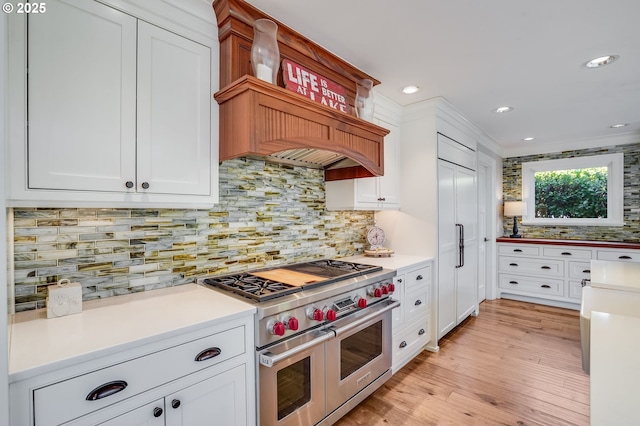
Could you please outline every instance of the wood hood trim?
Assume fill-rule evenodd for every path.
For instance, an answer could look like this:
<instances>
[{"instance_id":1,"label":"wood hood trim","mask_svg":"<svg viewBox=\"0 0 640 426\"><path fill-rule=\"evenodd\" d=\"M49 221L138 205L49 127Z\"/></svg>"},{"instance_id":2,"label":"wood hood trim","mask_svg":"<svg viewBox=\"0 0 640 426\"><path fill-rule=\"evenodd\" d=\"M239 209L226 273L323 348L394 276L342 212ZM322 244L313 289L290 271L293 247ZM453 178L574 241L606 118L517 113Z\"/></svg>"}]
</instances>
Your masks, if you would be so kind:
<instances>
[{"instance_id":1,"label":"wood hood trim","mask_svg":"<svg viewBox=\"0 0 640 426\"><path fill-rule=\"evenodd\" d=\"M384 171L384 137L388 134L389 130L317 103L285 89L263 81L249 75L244 76L214 95L220 106L220 160L249 156L264 157L278 152L295 149L306 148L333 152L352 159L358 163L368 171L370 176L381 176ZM336 171L326 170L326 177L330 180L345 174ZM350 175L345 178L355 177Z\"/></svg>"},{"instance_id":2,"label":"wood hood trim","mask_svg":"<svg viewBox=\"0 0 640 426\"><path fill-rule=\"evenodd\" d=\"M326 159L328 153L337 153L336 161L347 157L359 164L346 168L325 168L325 180L333 180L382 175L384 170L384 138L390 131L381 127L315 102L284 88L280 72L278 85L273 85L252 77L251 48L253 40L253 21L263 18L274 20L278 26L278 42L281 59L289 59L343 86L347 92L348 103L353 108L356 80L368 78L378 84L378 80L359 70L282 23L277 21L243 0L214 0L213 7L216 15L220 45L220 90L214 96L220 107L220 160L242 157L263 157L287 150L318 150L319 155Z\"/></svg>"}]
</instances>

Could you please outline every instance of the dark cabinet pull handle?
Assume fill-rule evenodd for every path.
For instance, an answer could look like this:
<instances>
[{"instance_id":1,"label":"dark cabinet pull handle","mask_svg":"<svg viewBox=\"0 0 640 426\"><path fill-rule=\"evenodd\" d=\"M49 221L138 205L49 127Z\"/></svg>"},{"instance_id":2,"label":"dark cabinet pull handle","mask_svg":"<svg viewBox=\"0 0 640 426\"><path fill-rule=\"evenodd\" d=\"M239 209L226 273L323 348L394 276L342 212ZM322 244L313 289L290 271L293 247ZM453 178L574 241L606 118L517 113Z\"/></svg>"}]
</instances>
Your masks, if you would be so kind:
<instances>
[{"instance_id":1,"label":"dark cabinet pull handle","mask_svg":"<svg viewBox=\"0 0 640 426\"><path fill-rule=\"evenodd\" d=\"M590 273L591 272L590 269L586 269L581 272L585 273Z\"/></svg>"},{"instance_id":2,"label":"dark cabinet pull handle","mask_svg":"<svg viewBox=\"0 0 640 426\"><path fill-rule=\"evenodd\" d=\"M125 184L126 188L130 188L129 189L133 188L134 184L132 181L127 181Z\"/></svg>"},{"instance_id":3,"label":"dark cabinet pull handle","mask_svg":"<svg viewBox=\"0 0 640 426\"><path fill-rule=\"evenodd\" d=\"M573 254L569 252L562 252L561 255L567 256L571 256Z\"/></svg>"},{"instance_id":4,"label":"dark cabinet pull handle","mask_svg":"<svg viewBox=\"0 0 640 426\"><path fill-rule=\"evenodd\" d=\"M143 182L142 185L141 185L143 189L148 189L150 185L149 184L148 182Z\"/></svg>"},{"instance_id":5,"label":"dark cabinet pull handle","mask_svg":"<svg viewBox=\"0 0 640 426\"><path fill-rule=\"evenodd\" d=\"M546 266L541 266L541 269L550 270L551 268L551 267L544 265Z\"/></svg>"},{"instance_id":6,"label":"dark cabinet pull handle","mask_svg":"<svg viewBox=\"0 0 640 426\"><path fill-rule=\"evenodd\" d=\"M399 346L401 348L405 348L407 346L407 342L406 341L402 341Z\"/></svg>"},{"instance_id":7,"label":"dark cabinet pull handle","mask_svg":"<svg viewBox=\"0 0 640 426\"><path fill-rule=\"evenodd\" d=\"M119 392L125 389L128 385L126 381L118 380L116 381L108 382L96 388L87 395L86 400L91 401L98 400L110 396Z\"/></svg>"},{"instance_id":8,"label":"dark cabinet pull handle","mask_svg":"<svg viewBox=\"0 0 640 426\"><path fill-rule=\"evenodd\" d=\"M540 288L551 288L551 286L546 284L544 284L540 286L542 287Z\"/></svg>"},{"instance_id":9,"label":"dark cabinet pull handle","mask_svg":"<svg viewBox=\"0 0 640 426\"><path fill-rule=\"evenodd\" d=\"M398 283L402 283L404 281L400 278L398 278L397 281Z\"/></svg>"},{"instance_id":10,"label":"dark cabinet pull handle","mask_svg":"<svg viewBox=\"0 0 640 426\"><path fill-rule=\"evenodd\" d=\"M622 256L617 257L620 259L632 259L632 257L626 255L622 255Z\"/></svg>"},{"instance_id":11,"label":"dark cabinet pull handle","mask_svg":"<svg viewBox=\"0 0 640 426\"><path fill-rule=\"evenodd\" d=\"M515 267L520 266L516 263L510 263L509 266L517 266Z\"/></svg>"},{"instance_id":12,"label":"dark cabinet pull handle","mask_svg":"<svg viewBox=\"0 0 640 426\"><path fill-rule=\"evenodd\" d=\"M163 409L159 407L155 407L153 413L154 417L160 417L163 413Z\"/></svg>"},{"instance_id":13,"label":"dark cabinet pull handle","mask_svg":"<svg viewBox=\"0 0 640 426\"><path fill-rule=\"evenodd\" d=\"M516 285L519 283L516 281L509 281L509 284L513 284Z\"/></svg>"},{"instance_id":14,"label":"dark cabinet pull handle","mask_svg":"<svg viewBox=\"0 0 640 426\"><path fill-rule=\"evenodd\" d=\"M416 306L418 306L422 304L422 302L419 298L414 304Z\"/></svg>"},{"instance_id":15,"label":"dark cabinet pull handle","mask_svg":"<svg viewBox=\"0 0 640 426\"><path fill-rule=\"evenodd\" d=\"M418 275L416 278L416 280L422 280L423 278L423 276L422 275Z\"/></svg>"},{"instance_id":16,"label":"dark cabinet pull handle","mask_svg":"<svg viewBox=\"0 0 640 426\"><path fill-rule=\"evenodd\" d=\"M425 330L424 329L420 329L418 333L418 335L422 335L425 334Z\"/></svg>"},{"instance_id":17,"label":"dark cabinet pull handle","mask_svg":"<svg viewBox=\"0 0 640 426\"><path fill-rule=\"evenodd\" d=\"M180 400L176 399L173 399L171 403L172 408L177 409L181 404Z\"/></svg>"},{"instance_id":18,"label":"dark cabinet pull handle","mask_svg":"<svg viewBox=\"0 0 640 426\"><path fill-rule=\"evenodd\" d=\"M523 251L520 249L513 249L513 252L517 252L520 253Z\"/></svg>"},{"instance_id":19,"label":"dark cabinet pull handle","mask_svg":"<svg viewBox=\"0 0 640 426\"><path fill-rule=\"evenodd\" d=\"M195 361L201 362L215 357L221 354L221 349L217 347L213 347L206 349L201 352L196 356Z\"/></svg>"}]
</instances>

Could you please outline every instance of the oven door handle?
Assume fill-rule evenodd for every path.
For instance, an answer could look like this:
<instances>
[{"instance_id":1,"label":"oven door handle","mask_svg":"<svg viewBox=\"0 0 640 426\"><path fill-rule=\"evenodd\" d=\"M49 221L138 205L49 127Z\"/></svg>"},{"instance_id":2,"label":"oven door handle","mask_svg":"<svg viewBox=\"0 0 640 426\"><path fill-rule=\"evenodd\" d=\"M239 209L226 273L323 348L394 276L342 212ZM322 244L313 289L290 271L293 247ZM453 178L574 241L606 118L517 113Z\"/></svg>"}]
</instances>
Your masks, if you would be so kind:
<instances>
[{"instance_id":1,"label":"oven door handle","mask_svg":"<svg viewBox=\"0 0 640 426\"><path fill-rule=\"evenodd\" d=\"M336 337L341 335L368 322L386 312L396 308L400 306L400 302L392 299L388 299L387 304L380 304L384 306L379 307L374 311L345 325L338 328L329 328L334 332Z\"/></svg>"},{"instance_id":2,"label":"oven door handle","mask_svg":"<svg viewBox=\"0 0 640 426\"><path fill-rule=\"evenodd\" d=\"M267 367L271 367L281 361L292 356L307 350L334 337L333 333L326 333L321 336L312 340L296 346L291 349L278 354L274 354L270 352L260 353L259 356L259 360L260 364Z\"/></svg>"}]
</instances>

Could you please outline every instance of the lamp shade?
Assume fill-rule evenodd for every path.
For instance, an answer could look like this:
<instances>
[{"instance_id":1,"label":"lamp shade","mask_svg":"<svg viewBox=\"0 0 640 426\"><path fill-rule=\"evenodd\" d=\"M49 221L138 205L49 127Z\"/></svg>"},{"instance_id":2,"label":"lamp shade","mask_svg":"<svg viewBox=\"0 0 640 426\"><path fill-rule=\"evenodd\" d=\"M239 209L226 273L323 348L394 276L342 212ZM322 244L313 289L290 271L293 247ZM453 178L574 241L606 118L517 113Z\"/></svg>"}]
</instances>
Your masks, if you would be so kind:
<instances>
[{"instance_id":1,"label":"lamp shade","mask_svg":"<svg viewBox=\"0 0 640 426\"><path fill-rule=\"evenodd\" d=\"M509 201L504 203L504 216L510 216L508 217L517 216L524 216L526 209L526 204L521 201Z\"/></svg>"}]
</instances>

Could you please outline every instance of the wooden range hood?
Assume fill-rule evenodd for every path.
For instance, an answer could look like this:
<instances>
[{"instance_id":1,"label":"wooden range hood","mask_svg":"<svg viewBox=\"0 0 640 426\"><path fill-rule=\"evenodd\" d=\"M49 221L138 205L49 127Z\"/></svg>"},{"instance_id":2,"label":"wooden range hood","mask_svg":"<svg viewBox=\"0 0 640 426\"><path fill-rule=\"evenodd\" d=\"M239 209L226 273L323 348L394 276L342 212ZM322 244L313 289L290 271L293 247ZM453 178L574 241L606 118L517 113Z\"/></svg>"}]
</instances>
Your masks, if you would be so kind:
<instances>
[{"instance_id":1,"label":"wooden range hood","mask_svg":"<svg viewBox=\"0 0 640 426\"><path fill-rule=\"evenodd\" d=\"M274 19L242 0L215 0L213 4L219 29L220 53L220 90L214 96L220 107L220 161L240 157L258 157L273 161L324 169L326 181L361 177L382 176L384 171L384 137L389 133L387 129L313 101L284 88L281 72L277 86L253 77L250 59L253 36L253 22L261 18ZM289 59L343 86L352 110L356 83L359 79L368 78L379 84L377 80L350 65L283 24L274 20L278 25L278 41L281 59Z\"/></svg>"}]
</instances>

